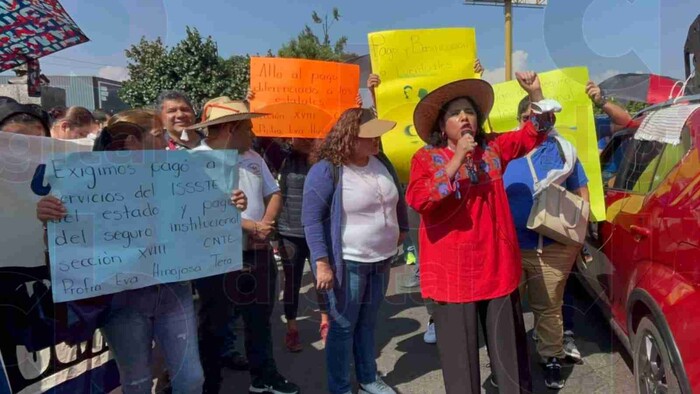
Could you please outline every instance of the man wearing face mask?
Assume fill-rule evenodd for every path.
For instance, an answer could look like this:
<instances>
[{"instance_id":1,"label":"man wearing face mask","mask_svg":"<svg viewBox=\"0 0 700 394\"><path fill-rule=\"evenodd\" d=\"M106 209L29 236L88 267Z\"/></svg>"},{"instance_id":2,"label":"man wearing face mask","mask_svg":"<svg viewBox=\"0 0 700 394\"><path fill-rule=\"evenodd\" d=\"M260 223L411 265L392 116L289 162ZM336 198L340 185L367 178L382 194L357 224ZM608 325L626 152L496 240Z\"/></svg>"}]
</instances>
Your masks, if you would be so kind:
<instances>
[{"instance_id":1,"label":"man wearing face mask","mask_svg":"<svg viewBox=\"0 0 700 394\"><path fill-rule=\"evenodd\" d=\"M551 389L562 389L565 383L560 374L561 365L560 361L567 357L580 360L581 356L573 341L573 332L569 329L564 336L562 308L565 286L576 257L581 250L581 246L568 246L558 243L527 228L527 221L533 205L535 186L535 181L531 171L536 172L539 187L548 180L552 183L553 175L557 174L555 183L559 183L588 202L589 194L587 186L588 180L572 144L562 137L554 129L549 132L545 141L523 158L516 159L509 164L503 177L521 251L523 274L522 290L528 295L529 304L535 316L535 329L538 338L537 351L545 366L545 385ZM542 96L539 78L535 76L535 82L530 85L521 85L530 95L522 99L518 107L518 119L521 129L532 116L531 99L534 90L538 96ZM528 159L533 163L531 170Z\"/></svg>"}]
</instances>

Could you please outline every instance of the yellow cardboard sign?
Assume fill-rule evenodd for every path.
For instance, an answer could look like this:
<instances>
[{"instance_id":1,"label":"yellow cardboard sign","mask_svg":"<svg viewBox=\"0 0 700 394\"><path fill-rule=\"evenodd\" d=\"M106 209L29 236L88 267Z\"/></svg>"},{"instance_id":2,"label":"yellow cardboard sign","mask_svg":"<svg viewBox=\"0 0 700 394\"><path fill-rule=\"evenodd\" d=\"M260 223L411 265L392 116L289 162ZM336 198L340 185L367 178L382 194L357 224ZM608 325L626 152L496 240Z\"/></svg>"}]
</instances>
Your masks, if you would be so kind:
<instances>
[{"instance_id":1,"label":"yellow cardboard sign","mask_svg":"<svg viewBox=\"0 0 700 394\"><path fill-rule=\"evenodd\" d=\"M370 33L368 38L372 69L381 79L381 85L376 89L378 117L398 122L396 128L382 137L383 149L394 165L402 182L407 184L410 170L410 161L413 154L425 144L417 135L413 127L413 112L417 103L432 90L445 84L456 80L474 77L474 64L477 57L475 30L471 28L443 28L437 29L403 30L386 31Z\"/></svg>"},{"instance_id":2,"label":"yellow cardboard sign","mask_svg":"<svg viewBox=\"0 0 700 394\"><path fill-rule=\"evenodd\" d=\"M589 182L588 186L590 194L592 221L602 221L606 219L606 215L599 155L592 105L585 91L585 86L589 78L587 67L571 67L547 72L539 74L542 90L545 97L554 99L561 103L563 108L562 112L557 115L556 130L576 147L579 159L582 164ZM494 107L489 117L491 129L498 131L506 131L515 129L518 125L517 116L517 108L520 101L526 94L515 80L494 85L495 97Z\"/></svg>"}]
</instances>

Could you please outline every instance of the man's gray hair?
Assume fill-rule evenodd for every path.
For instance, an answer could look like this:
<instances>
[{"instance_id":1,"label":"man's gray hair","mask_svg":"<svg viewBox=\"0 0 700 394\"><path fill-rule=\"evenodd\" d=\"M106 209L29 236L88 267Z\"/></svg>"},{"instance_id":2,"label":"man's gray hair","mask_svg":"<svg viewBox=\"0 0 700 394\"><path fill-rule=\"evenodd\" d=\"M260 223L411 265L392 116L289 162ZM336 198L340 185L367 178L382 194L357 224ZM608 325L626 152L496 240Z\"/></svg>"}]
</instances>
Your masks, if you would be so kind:
<instances>
[{"instance_id":1,"label":"man's gray hair","mask_svg":"<svg viewBox=\"0 0 700 394\"><path fill-rule=\"evenodd\" d=\"M195 110L191 102L185 93L181 91L175 90L165 90L160 92L160 93L156 99L154 106L158 112L162 111L164 102L169 100L176 101L184 101L195 113Z\"/></svg>"}]
</instances>

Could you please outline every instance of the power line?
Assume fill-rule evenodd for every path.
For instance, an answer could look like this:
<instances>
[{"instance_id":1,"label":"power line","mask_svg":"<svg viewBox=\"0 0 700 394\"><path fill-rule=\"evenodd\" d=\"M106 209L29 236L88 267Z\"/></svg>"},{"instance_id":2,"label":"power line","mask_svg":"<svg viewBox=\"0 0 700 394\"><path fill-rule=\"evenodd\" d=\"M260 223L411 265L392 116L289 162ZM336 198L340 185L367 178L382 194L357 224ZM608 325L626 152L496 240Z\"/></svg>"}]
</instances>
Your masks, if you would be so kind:
<instances>
[{"instance_id":1,"label":"power line","mask_svg":"<svg viewBox=\"0 0 700 394\"><path fill-rule=\"evenodd\" d=\"M102 66L113 66L113 65L94 62L88 61L86 60L69 58L56 55L50 55L53 59L69 61L74 62L90 64Z\"/></svg>"},{"instance_id":2,"label":"power line","mask_svg":"<svg viewBox=\"0 0 700 394\"><path fill-rule=\"evenodd\" d=\"M72 64L67 64L59 63L44 61L45 62L40 62L40 64L63 67L73 68L90 69L95 70L101 68L97 66L82 65L84 66Z\"/></svg>"}]
</instances>

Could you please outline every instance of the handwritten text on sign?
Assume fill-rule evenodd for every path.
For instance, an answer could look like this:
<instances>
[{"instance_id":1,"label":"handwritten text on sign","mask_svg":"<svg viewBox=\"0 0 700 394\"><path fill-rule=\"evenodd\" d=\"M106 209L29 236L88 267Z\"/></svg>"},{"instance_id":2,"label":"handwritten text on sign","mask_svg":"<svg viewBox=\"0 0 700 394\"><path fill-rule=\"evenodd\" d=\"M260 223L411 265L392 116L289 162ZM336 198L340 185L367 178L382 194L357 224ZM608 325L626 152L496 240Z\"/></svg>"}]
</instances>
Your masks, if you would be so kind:
<instances>
[{"instance_id":1,"label":"handwritten text on sign","mask_svg":"<svg viewBox=\"0 0 700 394\"><path fill-rule=\"evenodd\" d=\"M588 185L591 205L592 221L600 221L606 219L606 212L595 126L591 101L586 94L585 87L589 77L588 69L584 67L570 67L546 72L539 74L543 93L545 97L554 99L562 104L563 110L557 114L556 125L556 130L576 147L578 158L582 165L589 181ZM491 126L497 131L507 131L518 127L517 110L520 100L527 95L520 87L516 81L509 81L494 85L495 98L494 107L489 117Z\"/></svg>"},{"instance_id":2,"label":"handwritten text on sign","mask_svg":"<svg viewBox=\"0 0 700 394\"><path fill-rule=\"evenodd\" d=\"M241 240L240 213L230 202L230 193L238 184L237 151L207 151L197 152L175 151L124 151L118 152L84 152L56 156L46 163L46 175L54 196L62 200L69 214L61 221L49 223L48 238L54 300L58 302L81 299L164 283L189 280L241 269Z\"/></svg>"},{"instance_id":3,"label":"handwritten text on sign","mask_svg":"<svg viewBox=\"0 0 700 394\"><path fill-rule=\"evenodd\" d=\"M356 105L355 101L359 88L359 66L339 63L309 60L260 57L251 57L251 87L256 95L251 103L252 111L270 113L268 117L254 119L254 131L257 136L312 138L323 138L343 111Z\"/></svg>"},{"instance_id":4,"label":"handwritten text on sign","mask_svg":"<svg viewBox=\"0 0 700 394\"><path fill-rule=\"evenodd\" d=\"M445 84L456 80L474 77L474 65L476 58L476 45L475 30L471 28L443 28L437 29L402 30L374 32L367 35L373 72L379 74L382 81L376 91L379 118L397 121L397 127L382 137L384 151L391 160L403 182L408 182L411 157L424 143L418 136L413 127L413 112L418 102L431 91Z\"/></svg>"}]
</instances>

